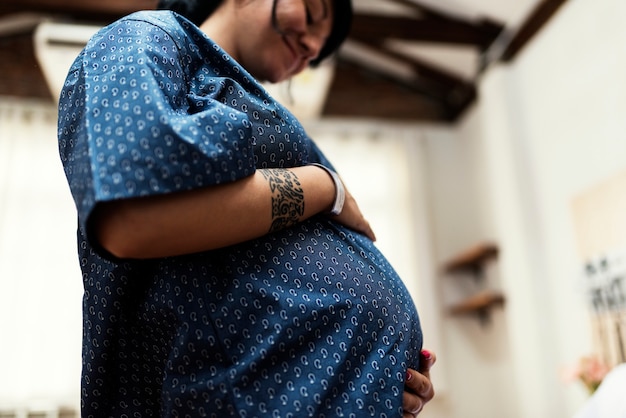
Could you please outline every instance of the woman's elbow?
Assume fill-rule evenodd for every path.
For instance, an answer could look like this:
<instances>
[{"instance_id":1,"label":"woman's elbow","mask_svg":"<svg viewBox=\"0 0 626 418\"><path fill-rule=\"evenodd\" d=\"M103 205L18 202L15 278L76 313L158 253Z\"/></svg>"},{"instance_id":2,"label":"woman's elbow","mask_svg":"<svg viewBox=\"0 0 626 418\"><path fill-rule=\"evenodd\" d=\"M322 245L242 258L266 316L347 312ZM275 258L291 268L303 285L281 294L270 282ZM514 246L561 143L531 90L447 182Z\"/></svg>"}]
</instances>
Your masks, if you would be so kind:
<instances>
[{"instance_id":1,"label":"woman's elbow","mask_svg":"<svg viewBox=\"0 0 626 418\"><path fill-rule=\"evenodd\" d=\"M90 220L93 237L100 247L113 256L119 259L134 259L143 258L141 252L142 245L139 243L140 239L141 220L127 202L120 201L101 203L95 208Z\"/></svg>"}]
</instances>

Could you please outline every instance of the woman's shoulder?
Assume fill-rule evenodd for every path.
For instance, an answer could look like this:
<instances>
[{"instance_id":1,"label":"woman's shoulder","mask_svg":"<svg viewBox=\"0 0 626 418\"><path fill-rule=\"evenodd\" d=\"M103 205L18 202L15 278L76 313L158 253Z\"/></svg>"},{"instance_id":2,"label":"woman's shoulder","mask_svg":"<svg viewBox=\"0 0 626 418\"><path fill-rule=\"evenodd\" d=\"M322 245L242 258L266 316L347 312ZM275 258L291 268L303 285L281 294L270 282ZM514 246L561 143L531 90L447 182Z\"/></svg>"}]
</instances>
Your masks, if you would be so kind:
<instances>
[{"instance_id":1,"label":"woman's shoulder","mask_svg":"<svg viewBox=\"0 0 626 418\"><path fill-rule=\"evenodd\" d=\"M168 10L145 10L132 13L117 20L102 28L90 39L85 48L87 56L98 56L104 54L112 54L121 59L125 56L129 56L134 61L138 61L140 56L145 55L152 59L156 56L167 55L167 60L174 59L188 64L195 61L203 56L217 54L218 47L193 23L181 15Z\"/></svg>"},{"instance_id":2,"label":"woman's shoulder","mask_svg":"<svg viewBox=\"0 0 626 418\"><path fill-rule=\"evenodd\" d=\"M145 10L132 13L112 23L109 27L124 26L130 25L138 28L143 27L150 27L154 29L161 30L168 33L174 37L188 36L191 34L201 34L200 29L193 23L181 15L175 12L167 10Z\"/></svg>"},{"instance_id":3,"label":"woman's shoulder","mask_svg":"<svg viewBox=\"0 0 626 418\"><path fill-rule=\"evenodd\" d=\"M152 40L147 36L160 33L167 36L176 42L203 41L207 40L201 30L193 23L181 15L169 10L144 10L129 14L101 28L91 40L104 38L110 40L123 37L139 37L147 42Z\"/></svg>"},{"instance_id":4,"label":"woman's shoulder","mask_svg":"<svg viewBox=\"0 0 626 418\"><path fill-rule=\"evenodd\" d=\"M118 20L117 22L134 21L144 22L158 26L177 27L187 23L194 26L194 24L178 13L168 10L140 10L127 15Z\"/></svg>"}]
</instances>

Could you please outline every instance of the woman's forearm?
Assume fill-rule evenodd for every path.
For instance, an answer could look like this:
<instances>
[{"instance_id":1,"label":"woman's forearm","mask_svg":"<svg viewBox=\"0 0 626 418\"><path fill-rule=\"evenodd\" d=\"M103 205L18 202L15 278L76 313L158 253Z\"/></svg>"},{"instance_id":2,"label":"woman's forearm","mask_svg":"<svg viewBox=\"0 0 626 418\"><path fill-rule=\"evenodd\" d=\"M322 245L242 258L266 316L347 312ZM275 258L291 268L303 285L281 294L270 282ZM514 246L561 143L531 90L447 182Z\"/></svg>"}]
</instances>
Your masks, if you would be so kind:
<instances>
[{"instance_id":1,"label":"woman's forearm","mask_svg":"<svg viewBox=\"0 0 626 418\"><path fill-rule=\"evenodd\" d=\"M257 170L254 175L231 183L167 195L127 199L102 203L97 206L90 221L97 240L102 247L116 257L141 259L172 256L216 249L252 239L301 221L329 208L333 202L335 190L331 178L321 169L312 165L290 169L277 169Z\"/></svg>"}]
</instances>

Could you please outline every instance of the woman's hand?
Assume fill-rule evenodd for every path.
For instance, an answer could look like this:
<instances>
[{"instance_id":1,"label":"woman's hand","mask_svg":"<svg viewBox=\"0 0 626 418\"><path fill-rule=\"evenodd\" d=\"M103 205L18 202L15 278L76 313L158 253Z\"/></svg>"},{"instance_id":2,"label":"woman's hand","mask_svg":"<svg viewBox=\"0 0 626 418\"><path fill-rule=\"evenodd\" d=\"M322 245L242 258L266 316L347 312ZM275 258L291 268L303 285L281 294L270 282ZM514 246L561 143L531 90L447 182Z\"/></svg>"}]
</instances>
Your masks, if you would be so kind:
<instances>
[{"instance_id":1,"label":"woman's hand","mask_svg":"<svg viewBox=\"0 0 626 418\"><path fill-rule=\"evenodd\" d=\"M364 217L356 201L350 192L346 188L345 193L345 201L343 209L339 215L329 215L335 221L344 225L349 228L361 233L365 235L373 241L377 240L376 239L375 235L368 221Z\"/></svg>"},{"instance_id":2,"label":"woman's hand","mask_svg":"<svg viewBox=\"0 0 626 418\"><path fill-rule=\"evenodd\" d=\"M403 394L403 418L414 418L420 413L426 403L432 399L434 395L434 391L432 383L430 379L430 369L436 360L436 355L424 349L420 354L420 368L419 372L411 369L407 370L407 377L405 381L405 390Z\"/></svg>"}]
</instances>

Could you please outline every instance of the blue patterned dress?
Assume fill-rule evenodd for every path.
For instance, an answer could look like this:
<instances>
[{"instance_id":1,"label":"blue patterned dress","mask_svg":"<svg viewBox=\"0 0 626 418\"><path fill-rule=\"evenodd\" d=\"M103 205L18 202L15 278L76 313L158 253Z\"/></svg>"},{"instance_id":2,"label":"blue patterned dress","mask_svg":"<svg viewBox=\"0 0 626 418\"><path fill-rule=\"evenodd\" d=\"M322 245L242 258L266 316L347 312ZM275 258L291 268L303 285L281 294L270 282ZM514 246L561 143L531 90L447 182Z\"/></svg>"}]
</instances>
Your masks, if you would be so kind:
<instances>
[{"instance_id":1,"label":"blue patterned dress","mask_svg":"<svg viewBox=\"0 0 626 418\"><path fill-rule=\"evenodd\" d=\"M82 407L83 417L400 417L406 368L416 368L422 339L417 312L401 279L369 239L319 215L288 229L220 250L146 261L116 260L92 242L87 220L97 202L190 190L245 178L259 168L294 167L316 162L330 165L296 119L274 99L241 67L191 23L173 12L138 12L108 26L93 37L70 69L59 105L59 150L78 213L78 249L84 284Z\"/></svg>"}]
</instances>

